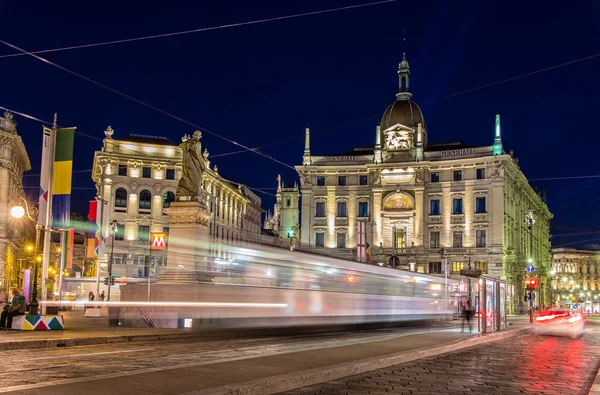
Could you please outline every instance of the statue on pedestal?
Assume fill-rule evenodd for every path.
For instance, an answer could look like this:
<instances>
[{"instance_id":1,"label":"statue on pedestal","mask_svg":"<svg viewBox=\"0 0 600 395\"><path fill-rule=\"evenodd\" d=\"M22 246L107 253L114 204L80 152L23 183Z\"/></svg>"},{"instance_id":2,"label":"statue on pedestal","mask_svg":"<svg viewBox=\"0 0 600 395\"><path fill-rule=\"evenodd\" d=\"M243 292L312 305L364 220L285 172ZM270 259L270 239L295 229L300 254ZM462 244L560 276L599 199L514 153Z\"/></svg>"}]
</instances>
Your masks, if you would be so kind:
<instances>
[{"instance_id":1,"label":"statue on pedestal","mask_svg":"<svg viewBox=\"0 0 600 395\"><path fill-rule=\"evenodd\" d=\"M175 196L179 198L184 196L191 197L192 200L198 197L201 186L202 172L204 171L206 163L201 151L201 146L200 139L202 135L200 131L196 130L191 137L185 135L183 141L179 146L182 151L182 175L179 181Z\"/></svg>"}]
</instances>

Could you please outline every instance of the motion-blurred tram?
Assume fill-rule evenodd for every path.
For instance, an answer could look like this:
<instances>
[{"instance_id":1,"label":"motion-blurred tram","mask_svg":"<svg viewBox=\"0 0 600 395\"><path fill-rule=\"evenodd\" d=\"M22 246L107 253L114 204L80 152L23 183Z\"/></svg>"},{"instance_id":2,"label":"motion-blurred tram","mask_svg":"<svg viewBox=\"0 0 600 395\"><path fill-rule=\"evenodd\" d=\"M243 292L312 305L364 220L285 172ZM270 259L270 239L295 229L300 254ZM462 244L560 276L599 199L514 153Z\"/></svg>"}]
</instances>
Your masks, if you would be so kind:
<instances>
[{"instance_id":1,"label":"motion-blurred tram","mask_svg":"<svg viewBox=\"0 0 600 395\"><path fill-rule=\"evenodd\" d=\"M294 251L263 245L253 245L249 248L227 246L222 248L214 259L214 252L204 258L212 282L205 284L195 284L152 287L151 301L173 301L148 310L148 315L161 326L224 327L268 327L318 325L339 325L387 322L443 319L451 317L454 312L448 307L449 289L458 281L429 275L356 262L305 252ZM121 290L121 301L135 300L134 293L139 295L144 284L129 284ZM199 301L202 306L177 301ZM162 297L158 298L155 292L163 293Z\"/></svg>"}]
</instances>

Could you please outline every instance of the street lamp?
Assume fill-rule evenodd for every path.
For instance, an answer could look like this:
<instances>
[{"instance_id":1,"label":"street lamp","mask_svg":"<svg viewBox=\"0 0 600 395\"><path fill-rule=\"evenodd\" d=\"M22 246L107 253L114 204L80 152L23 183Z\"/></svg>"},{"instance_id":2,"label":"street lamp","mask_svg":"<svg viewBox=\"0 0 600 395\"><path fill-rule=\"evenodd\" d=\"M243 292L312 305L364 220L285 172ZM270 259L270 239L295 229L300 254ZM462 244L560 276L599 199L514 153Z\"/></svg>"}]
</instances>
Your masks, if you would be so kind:
<instances>
[{"instance_id":1,"label":"street lamp","mask_svg":"<svg viewBox=\"0 0 600 395\"><path fill-rule=\"evenodd\" d=\"M111 256L110 261L108 267L108 284L107 301L110 301L110 297L112 282L112 269L114 253L114 245L115 237L118 231L118 223L115 219L111 223L110 227L111 239Z\"/></svg>"},{"instance_id":2,"label":"street lamp","mask_svg":"<svg viewBox=\"0 0 600 395\"><path fill-rule=\"evenodd\" d=\"M29 252L33 251L35 256L34 263L33 286L32 285L31 301L29 305L29 315L37 315L38 311L39 303L37 299L37 280L38 264L42 261L41 256L38 255L39 247L41 226L37 222L37 218L38 212L37 208L33 207L30 208L26 200L22 196L20 199L24 202L25 206L17 205L12 207L10 211L12 217L19 219L24 217L26 215L28 219L35 223L36 235L35 248L30 245L26 247Z\"/></svg>"}]
</instances>

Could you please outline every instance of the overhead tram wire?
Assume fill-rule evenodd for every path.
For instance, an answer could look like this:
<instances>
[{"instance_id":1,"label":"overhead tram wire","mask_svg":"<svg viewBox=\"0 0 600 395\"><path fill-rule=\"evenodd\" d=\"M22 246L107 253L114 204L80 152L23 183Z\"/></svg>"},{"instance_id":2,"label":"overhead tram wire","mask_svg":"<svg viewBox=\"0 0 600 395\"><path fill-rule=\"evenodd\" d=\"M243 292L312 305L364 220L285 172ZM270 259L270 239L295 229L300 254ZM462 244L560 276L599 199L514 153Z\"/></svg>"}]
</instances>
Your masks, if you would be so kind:
<instances>
[{"instance_id":1,"label":"overhead tram wire","mask_svg":"<svg viewBox=\"0 0 600 395\"><path fill-rule=\"evenodd\" d=\"M373 2L322 10L301 13L255 20L195 29L168 33L160 34L124 39L96 43L63 47L43 50L33 51L30 53L37 54L48 53L88 48L133 42L168 37L190 34L236 27L251 25L283 20L316 15L354 9L367 7L395 2L397 0L384 0ZM17 57L27 55L24 53L1 55L0 58Z\"/></svg>"},{"instance_id":2,"label":"overhead tram wire","mask_svg":"<svg viewBox=\"0 0 600 395\"><path fill-rule=\"evenodd\" d=\"M73 71L46 59L7 42L3 40L0 40L1 43L31 56L45 63L55 67L84 80L135 102L160 113L212 135L230 143L271 160L290 169L295 170L294 167L259 151L251 148L200 126L193 123L145 102L108 86Z\"/></svg>"}]
</instances>

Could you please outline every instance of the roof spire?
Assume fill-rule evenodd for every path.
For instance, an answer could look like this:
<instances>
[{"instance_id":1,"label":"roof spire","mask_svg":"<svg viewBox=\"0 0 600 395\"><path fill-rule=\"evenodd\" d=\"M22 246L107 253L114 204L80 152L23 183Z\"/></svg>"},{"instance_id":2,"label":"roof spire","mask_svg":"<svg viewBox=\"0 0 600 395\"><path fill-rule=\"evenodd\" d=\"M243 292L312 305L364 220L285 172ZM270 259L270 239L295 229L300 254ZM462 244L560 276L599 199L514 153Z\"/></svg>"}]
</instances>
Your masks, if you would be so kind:
<instances>
[{"instance_id":1,"label":"roof spire","mask_svg":"<svg viewBox=\"0 0 600 395\"><path fill-rule=\"evenodd\" d=\"M500 155L504 152L503 151L501 136L500 115L501 114L496 114L495 125L495 131L493 149L493 155Z\"/></svg>"},{"instance_id":2,"label":"roof spire","mask_svg":"<svg viewBox=\"0 0 600 395\"><path fill-rule=\"evenodd\" d=\"M308 126L307 126L305 130L305 146L303 158L303 165L310 165L311 163L310 141L310 130Z\"/></svg>"},{"instance_id":3,"label":"roof spire","mask_svg":"<svg viewBox=\"0 0 600 395\"><path fill-rule=\"evenodd\" d=\"M399 65L398 73L399 81L399 88L398 92L396 96L398 100L406 100L410 99L412 95L410 87L410 67L408 62L406 58L406 53L403 53L403 58Z\"/></svg>"}]
</instances>

